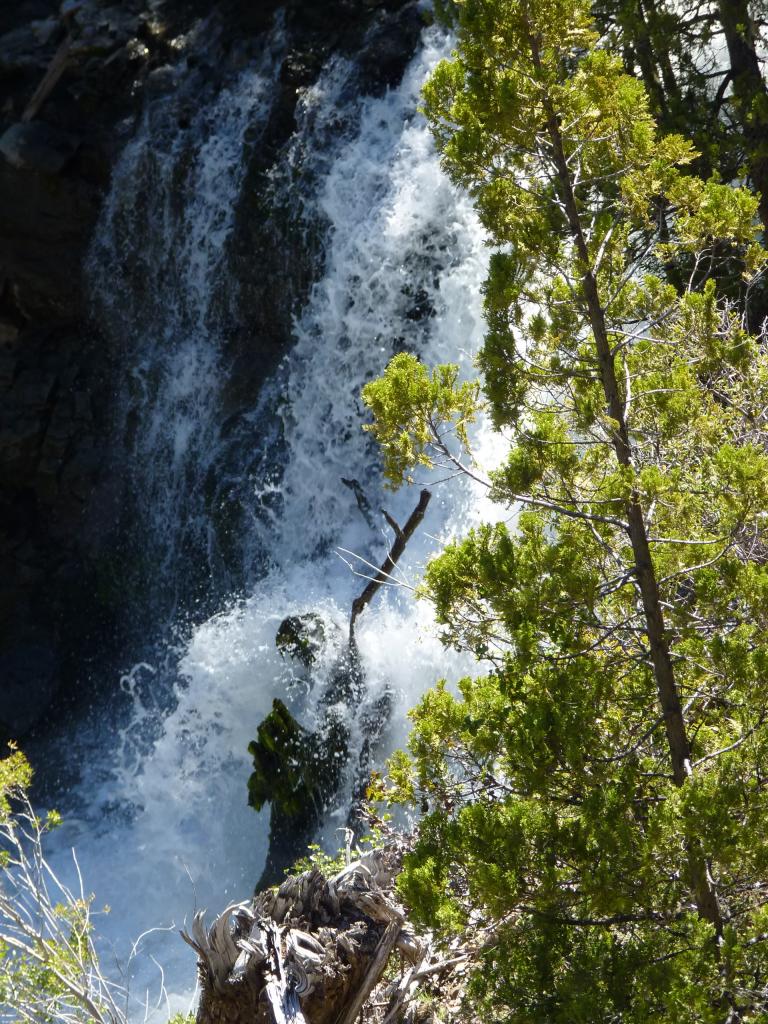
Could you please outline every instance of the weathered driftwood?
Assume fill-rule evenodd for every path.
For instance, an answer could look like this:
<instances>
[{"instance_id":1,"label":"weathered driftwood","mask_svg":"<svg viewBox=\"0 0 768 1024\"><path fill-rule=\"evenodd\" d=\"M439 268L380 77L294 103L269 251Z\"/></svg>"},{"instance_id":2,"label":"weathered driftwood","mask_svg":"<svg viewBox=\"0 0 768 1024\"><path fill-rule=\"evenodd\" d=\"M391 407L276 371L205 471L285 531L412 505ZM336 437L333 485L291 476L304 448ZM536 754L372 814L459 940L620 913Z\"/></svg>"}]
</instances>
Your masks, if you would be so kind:
<instances>
[{"instance_id":1,"label":"weathered driftwood","mask_svg":"<svg viewBox=\"0 0 768 1024\"><path fill-rule=\"evenodd\" d=\"M363 591L353 602L350 619L350 639L354 639L354 628L357 617L370 602L382 584L391 578L392 572L403 553L411 537L423 519L432 494L425 489L421 491L419 502L409 517L404 527L400 528L396 521L385 511L383 513L388 523L395 533L395 539L385 559L377 573L369 582Z\"/></svg>"},{"instance_id":2,"label":"weathered driftwood","mask_svg":"<svg viewBox=\"0 0 768 1024\"><path fill-rule=\"evenodd\" d=\"M429 942L414 935L393 895L393 882L400 860L397 850L374 850L327 879L317 868L286 879L279 888L264 891L253 902L230 905L206 930L203 912L195 915L190 934L180 933L198 954L201 995L196 1024L354 1024L380 981L394 950L409 964L407 988L432 957ZM396 985L390 1010L402 1010L405 1004Z\"/></svg>"}]
</instances>

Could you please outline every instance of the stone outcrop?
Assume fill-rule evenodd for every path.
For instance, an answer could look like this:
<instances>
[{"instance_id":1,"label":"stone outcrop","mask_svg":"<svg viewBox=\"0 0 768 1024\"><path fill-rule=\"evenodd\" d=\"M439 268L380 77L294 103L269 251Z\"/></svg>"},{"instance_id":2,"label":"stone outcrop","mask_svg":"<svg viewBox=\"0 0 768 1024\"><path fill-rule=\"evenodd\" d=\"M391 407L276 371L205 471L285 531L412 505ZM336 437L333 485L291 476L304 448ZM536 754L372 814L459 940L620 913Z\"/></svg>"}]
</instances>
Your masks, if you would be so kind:
<instances>
[{"instance_id":1,"label":"stone outcrop","mask_svg":"<svg viewBox=\"0 0 768 1024\"><path fill-rule=\"evenodd\" d=\"M83 595L93 593L87 577L91 539L86 535L88 503L106 455L103 444L110 371L92 330L88 328L80 269L121 136L116 126L135 104L130 91L143 73L146 57L135 42L139 21L127 12L99 14L93 4L64 19L56 3L27 1L7 6L0 19L0 82L6 99L0 111L0 680L0 731L20 736L40 717L59 687L69 660L77 660L75 639L87 617ZM80 37L63 74L34 119L24 119L29 103L67 34Z\"/></svg>"}]
</instances>

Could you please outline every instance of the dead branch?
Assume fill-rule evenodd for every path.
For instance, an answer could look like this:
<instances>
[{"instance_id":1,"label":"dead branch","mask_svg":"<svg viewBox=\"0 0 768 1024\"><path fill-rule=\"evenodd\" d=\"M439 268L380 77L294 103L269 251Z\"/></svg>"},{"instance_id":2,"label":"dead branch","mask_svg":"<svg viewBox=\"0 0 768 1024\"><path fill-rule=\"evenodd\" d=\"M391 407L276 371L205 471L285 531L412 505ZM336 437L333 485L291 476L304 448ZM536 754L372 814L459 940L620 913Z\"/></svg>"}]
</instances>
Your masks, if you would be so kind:
<instances>
[{"instance_id":1,"label":"dead branch","mask_svg":"<svg viewBox=\"0 0 768 1024\"><path fill-rule=\"evenodd\" d=\"M35 118L40 109L64 73L68 66L74 38L68 34L57 50L48 67L43 78L36 89L21 117L22 122L27 122Z\"/></svg>"},{"instance_id":2,"label":"dead branch","mask_svg":"<svg viewBox=\"0 0 768 1024\"><path fill-rule=\"evenodd\" d=\"M395 534L395 539L377 574L370 581L363 591L353 602L350 620L350 641L354 640L354 629L356 620L359 615L370 602L380 587L390 576L392 571L402 555L411 537L423 519L432 494L426 489L421 491L419 502L402 529L388 513L384 512L385 517Z\"/></svg>"},{"instance_id":3,"label":"dead branch","mask_svg":"<svg viewBox=\"0 0 768 1024\"><path fill-rule=\"evenodd\" d=\"M354 1024L370 994L379 982L384 971L401 929L401 922L392 920L386 927L362 984L357 991L343 1015L339 1020L339 1024Z\"/></svg>"}]
</instances>

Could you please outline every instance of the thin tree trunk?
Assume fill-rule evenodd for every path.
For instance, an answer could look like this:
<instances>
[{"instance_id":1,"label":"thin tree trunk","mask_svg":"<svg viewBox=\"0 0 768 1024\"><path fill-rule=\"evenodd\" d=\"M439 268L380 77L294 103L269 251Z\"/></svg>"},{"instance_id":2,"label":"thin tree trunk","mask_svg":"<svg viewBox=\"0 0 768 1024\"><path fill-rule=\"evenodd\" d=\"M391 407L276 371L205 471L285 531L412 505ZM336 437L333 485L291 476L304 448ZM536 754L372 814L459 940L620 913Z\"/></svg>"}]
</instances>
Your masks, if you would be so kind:
<instances>
[{"instance_id":1,"label":"thin tree trunk","mask_svg":"<svg viewBox=\"0 0 768 1024\"><path fill-rule=\"evenodd\" d=\"M642 601L645 623L659 702L662 710L674 781L677 786L683 786L691 775L691 752L666 631L656 575L639 494L634 489L627 503L626 512L635 570ZM557 115L545 95L544 104L561 201L564 205L570 234L582 267L581 286L594 339L600 375L608 413L615 424L612 434L613 447L620 466L631 467L631 451L624 404L617 380L614 357L611 350L605 316L582 227ZM698 915L713 926L718 947L723 933L723 920L716 891L699 840L690 840L688 844L688 864ZM530 40L533 65L537 72L541 73L541 60L537 41L531 33Z\"/></svg>"},{"instance_id":2,"label":"thin tree trunk","mask_svg":"<svg viewBox=\"0 0 768 1024\"><path fill-rule=\"evenodd\" d=\"M719 0L718 11L728 50L731 68L733 94L735 101L736 114L741 124L748 153L750 175L756 189L760 194L759 214L768 236L768 89L761 73L760 62L757 54L755 33L747 0Z\"/></svg>"},{"instance_id":3,"label":"thin tree trunk","mask_svg":"<svg viewBox=\"0 0 768 1024\"><path fill-rule=\"evenodd\" d=\"M638 7L642 10L643 1L648 12L648 18L643 10L642 15L649 46L650 46L660 69L666 95L666 99L672 101L674 107L679 109L680 95L679 87L669 54L663 46L659 46L654 51L652 37L652 27L654 23L658 24L658 12L653 0L638 0Z\"/></svg>"},{"instance_id":4,"label":"thin tree trunk","mask_svg":"<svg viewBox=\"0 0 768 1024\"><path fill-rule=\"evenodd\" d=\"M634 48L644 85L660 118L666 121L669 115L666 95L659 78L654 61L654 55L650 35L650 31L641 0L637 0L635 13L638 20L638 27L633 40Z\"/></svg>"}]
</instances>

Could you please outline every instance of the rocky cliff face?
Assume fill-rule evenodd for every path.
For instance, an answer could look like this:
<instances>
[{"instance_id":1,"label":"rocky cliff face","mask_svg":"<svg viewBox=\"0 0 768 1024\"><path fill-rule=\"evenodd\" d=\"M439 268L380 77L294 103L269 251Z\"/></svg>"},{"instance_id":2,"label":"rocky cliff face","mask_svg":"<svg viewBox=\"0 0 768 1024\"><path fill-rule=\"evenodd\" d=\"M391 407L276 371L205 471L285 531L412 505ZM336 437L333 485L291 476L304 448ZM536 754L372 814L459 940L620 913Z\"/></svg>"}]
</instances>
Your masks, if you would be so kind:
<instances>
[{"instance_id":1,"label":"rocky cliff face","mask_svg":"<svg viewBox=\"0 0 768 1024\"><path fill-rule=\"evenodd\" d=\"M215 90L217 78L250 61L259 35L268 29L278 5L274 0L224 0L216 6L201 0L64 0L21 0L0 12L0 78L4 100L0 109L0 733L21 736L43 716L58 692L70 693L122 628L113 598L121 583L114 570L122 539L114 521L120 489L113 466L111 411L121 355L107 344L91 311L81 269L117 155L132 136L146 99L173 86L169 69L183 65L204 90ZM231 242L241 306L231 332L231 403L233 414L251 404L263 380L289 343L291 314L314 279L316 256L309 241L295 237L286 222L263 209L263 181L291 140L298 91L311 84L333 53L350 53L358 60L360 89L375 93L398 81L417 41L422 19L413 0L288 0L285 16L287 44L268 127L249 158L248 183Z\"/></svg>"}]
</instances>

